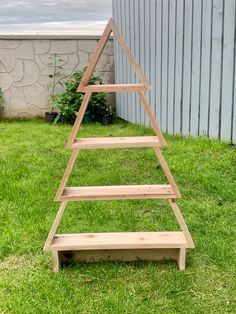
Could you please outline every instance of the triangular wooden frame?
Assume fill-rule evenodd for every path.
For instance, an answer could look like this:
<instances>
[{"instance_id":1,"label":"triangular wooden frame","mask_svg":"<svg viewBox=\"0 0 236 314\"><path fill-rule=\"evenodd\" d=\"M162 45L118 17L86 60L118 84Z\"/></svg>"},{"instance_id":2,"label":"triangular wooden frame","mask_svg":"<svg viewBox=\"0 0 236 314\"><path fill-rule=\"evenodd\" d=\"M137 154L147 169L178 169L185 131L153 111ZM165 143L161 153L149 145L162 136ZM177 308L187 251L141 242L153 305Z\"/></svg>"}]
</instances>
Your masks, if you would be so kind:
<instances>
[{"instance_id":1,"label":"triangular wooden frame","mask_svg":"<svg viewBox=\"0 0 236 314\"><path fill-rule=\"evenodd\" d=\"M186 248L193 248L194 246L191 236L177 204L174 199L182 197L166 162L161 152L160 147L166 145L164 138L155 118L145 95L145 91L150 90L149 84L137 62L132 55L118 29L112 19L110 19L99 42L96 50L85 72L77 91L85 93L82 103L67 143L67 147L73 151L55 197L55 201L60 201L62 202L52 226L44 246L44 250L52 250L54 258L54 270L58 272L61 259L65 258L64 251L75 251L74 259L81 261L114 260L120 259L125 260L134 260L138 259L152 260L173 259L177 261L180 269L185 269L185 260ZM167 199L178 222L182 231L180 232L165 232L109 233L61 235L56 233L59 224L66 207L69 201L92 200L133 199L143 199L147 198L156 199L160 198ZM79 152L82 149L107 148L121 148L123 147L152 147L161 166L169 182L169 185L140 185L81 187L65 187ZM134 91L138 92L143 106L149 118L151 124L157 136L111 138L93 138L75 139L80 126L92 93L99 91ZM114 34L134 68L137 75L142 84L88 85L89 79L97 63L111 32Z\"/></svg>"}]
</instances>

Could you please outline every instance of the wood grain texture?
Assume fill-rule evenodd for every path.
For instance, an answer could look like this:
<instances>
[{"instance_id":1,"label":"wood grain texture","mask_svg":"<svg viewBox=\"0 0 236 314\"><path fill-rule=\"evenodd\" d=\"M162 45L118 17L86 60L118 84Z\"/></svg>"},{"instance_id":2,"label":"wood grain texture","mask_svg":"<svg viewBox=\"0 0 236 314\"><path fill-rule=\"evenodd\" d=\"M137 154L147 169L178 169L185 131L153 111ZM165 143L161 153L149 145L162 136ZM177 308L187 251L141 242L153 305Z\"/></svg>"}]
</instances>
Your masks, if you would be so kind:
<instances>
[{"instance_id":1,"label":"wood grain texture","mask_svg":"<svg viewBox=\"0 0 236 314\"><path fill-rule=\"evenodd\" d=\"M66 250L93 250L116 249L139 249L172 248L186 248L187 244L183 232L117 232L113 233L92 233L70 234L57 234L54 238L51 245L50 250L57 250L61 251Z\"/></svg>"},{"instance_id":2,"label":"wood grain texture","mask_svg":"<svg viewBox=\"0 0 236 314\"><path fill-rule=\"evenodd\" d=\"M60 198L61 201L68 201L91 200L106 200L129 199L139 199L174 198L179 197L175 193L171 185L124 185L120 186L100 186L78 187L66 187L63 192Z\"/></svg>"},{"instance_id":3,"label":"wood grain texture","mask_svg":"<svg viewBox=\"0 0 236 314\"><path fill-rule=\"evenodd\" d=\"M67 144L67 148L71 148L73 143L75 139L79 128L81 124L85 113L91 96L91 92L86 92L83 98L82 105L81 103L80 109L78 113L75 121L68 139Z\"/></svg>"},{"instance_id":4,"label":"wood grain texture","mask_svg":"<svg viewBox=\"0 0 236 314\"><path fill-rule=\"evenodd\" d=\"M62 217L64 213L65 207L66 209L67 202L62 202L57 213L53 223L52 225L46 241L44 247L44 251L49 250L51 243L55 235Z\"/></svg>"},{"instance_id":5,"label":"wood grain texture","mask_svg":"<svg viewBox=\"0 0 236 314\"><path fill-rule=\"evenodd\" d=\"M72 144L72 149L84 149L105 148L117 148L144 147L149 147L160 146L160 143L157 137L158 136L136 136L134 137L111 137L89 138L84 138L76 139L73 145Z\"/></svg>"},{"instance_id":6,"label":"wood grain texture","mask_svg":"<svg viewBox=\"0 0 236 314\"><path fill-rule=\"evenodd\" d=\"M84 91L86 92L90 91L91 92L121 92L144 91L146 90L144 86L141 84L110 84L108 85L86 85L88 86L84 87Z\"/></svg>"}]
</instances>

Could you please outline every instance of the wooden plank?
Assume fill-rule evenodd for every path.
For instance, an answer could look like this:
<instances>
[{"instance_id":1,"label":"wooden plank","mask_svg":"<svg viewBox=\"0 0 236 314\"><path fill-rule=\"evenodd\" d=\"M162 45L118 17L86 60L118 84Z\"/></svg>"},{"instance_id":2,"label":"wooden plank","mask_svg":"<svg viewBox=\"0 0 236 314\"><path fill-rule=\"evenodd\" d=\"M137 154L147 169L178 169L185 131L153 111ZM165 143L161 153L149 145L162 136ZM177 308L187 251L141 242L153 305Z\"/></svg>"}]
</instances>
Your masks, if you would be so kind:
<instances>
[{"instance_id":1,"label":"wooden plank","mask_svg":"<svg viewBox=\"0 0 236 314\"><path fill-rule=\"evenodd\" d=\"M134 70L135 71L137 76L143 85L145 86L146 90L150 90L151 88L146 78L145 77L143 72L139 65L133 56L126 43L121 35L118 30L112 19L110 19L109 22L108 22L111 28L114 35L117 39L129 60L133 66Z\"/></svg>"},{"instance_id":2,"label":"wooden plank","mask_svg":"<svg viewBox=\"0 0 236 314\"><path fill-rule=\"evenodd\" d=\"M175 52L176 50L175 57L175 83L174 106L174 133L176 134L181 133L181 123L182 101L182 95L183 89L182 91L183 77L183 44L184 22L184 0L179 0L177 1L176 2L176 11L177 9L176 16L176 35Z\"/></svg>"},{"instance_id":3,"label":"wooden plank","mask_svg":"<svg viewBox=\"0 0 236 314\"><path fill-rule=\"evenodd\" d=\"M176 198L176 196L171 185L123 185L121 186L99 186L77 187L66 187L63 192L63 193L60 199L61 201L94 200L131 199L141 199L172 198Z\"/></svg>"},{"instance_id":4,"label":"wooden plank","mask_svg":"<svg viewBox=\"0 0 236 314\"><path fill-rule=\"evenodd\" d=\"M187 244L183 232L116 232L114 233L92 233L70 234L59 234L55 235L51 245L51 250L57 250L61 251L66 250L93 250L116 249L139 249L172 248L186 248Z\"/></svg>"},{"instance_id":5,"label":"wooden plank","mask_svg":"<svg viewBox=\"0 0 236 314\"><path fill-rule=\"evenodd\" d=\"M140 91L142 92L139 92L140 98L146 112L148 116L153 129L158 137L160 142L162 146L166 146L166 143L161 131L161 130L158 124L147 100L145 96L144 92Z\"/></svg>"},{"instance_id":6,"label":"wooden plank","mask_svg":"<svg viewBox=\"0 0 236 314\"><path fill-rule=\"evenodd\" d=\"M224 18L223 51L223 58L222 89L221 111L220 132L220 139L229 141L231 139L232 123L232 116L233 94L233 86L234 64L234 52L235 40L234 42L235 34L235 0L228 0L224 2Z\"/></svg>"},{"instance_id":7,"label":"wooden plank","mask_svg":"<svg viewBox=\"0 0 236 314\"><path fill-rule=\"evenodd\" d=\"M73 168L75 162L77 158L79 151L80 150L73 150L67 166L62 179L58 188L57 192L55 196L54 201L59 201L59 200L67 182L69 178L71 172Z\"/></svg>"},{"instance_id":8,"label":"wooden plank","mask_svg":"<svg viewBox=\"0 0 236 314\"><path fill-rule=\"evenodd\" d=\"M191 85L191 94L190 109L191 107L190 116L190 134L195 136L198 135L199 119L199 106L200 98L199 100L200 92L200 84L201 62L201 29L202 23L201 25L202 20L201 15L202 10L201 5L202 1L198 1L194 0L193 3L193 32L192 37L193 35L192 42L192 62Z\"/></svg>"},{"instance_id":9,"label":"wooden plank","mask_svg":"<svg viewBox=\"0 0 236 314\"><path fill-rule=\"evenodd\" d=\"M199 135L207 135L208 133L209 106L210 85L211 73L211 34L212 12L212 1L203 1L202 12L202 40L201 63L201 84L200 101L199 124Z\"/></svg>"},{"instance_id":10,"label":"wooden plank","mask_svg":"<svg viewBox=\"0 0 236 314\"><path fill-rule=\"evenodd\" d=\"M73 145L72 144L72 149L85 149L104 148L108 148L141 147L149 147L160 146L160 143L157 137L158 136L142 136L140 137L136 136L134 137L113 137L91 138L84 138L76 139Z\"/></svg>"},{"instance_id":11,"label":"wooden plank","mask_svg":"<svg viewBox=\"0 0 236 314\"><path fill-rule=\"evenodd\" d=\"M192 4L192 0L188 1L185 1L184 30L184 50L183 79L183 90L182 113L182 133L186 135L190 134L189 133L190 116L191 84L191 66L192 58L191 60L192 50L192 13L193 9Z\"/></svg>"},{"instance_id":12,"label":"wooden plank","mask_svg":"<svg viewBox=\"0 0 236 314\"><path fill-rule=\"evenodd\" d=\"M85 92L122 92L141 91L145 91L145 87L141 84L108 84L106 85L87 85L84 89Z\"/></svg>"},{"instance_id":13,"label":"wooden plank","mask_svg":"<svg viewBox=\"0 0 236 314\"><path fill-rule=\"evenodd\" d=\"M170 204L174 214L186 238L186 242L188 243L188 248L194 248L194 244L190 233L182 215L178 206L175 201L176 200L168 200Z\"/></svg>"},{"instance_id":14,"label":"wooden plank","mask_svg":"<svg viewBox=\"0 0 236 314\"><path fill-rule=\"evenodd\" d=\"M67 202L62 202L57 213L53 223L52 225L46 241L44 247L44 251L49 250L51 243L55 235L60 222L63 215L65 209L67 205Z\"/></svg>"},{"instance_id":15,"label":"wooden plank","mask_svg":"<svg viewBox=\"0 0 236 314\"><path fill-rule=\"evenodd\" d=\"M181 197L180 191L179 190L172 175L170 171L167 163L164 158L160 149L158 148L160 147L153 147L155 153L157 158L158 159L163 170L166 176L174 191L176 196L179 197Z\"/></svg>"},{"instance_id":16,"label":"wooden plank","mask_svg":"<svg viewBox=\"0 0 236 314\"><path fill-rule=\"evenodd\" d=\"M168 101L168 106L167 111L168 109L167 122L167 129L169 134L173 134L174 132L174 106L175 84L175 43L176 29L175 31L176 25L176 0L169 0L169 19L168 48Z\"/></svg>"},{"instance_id":17,"label":"wooden plank","mask_svg":"<svg viewBox=\"0 0 236 314\"><path fill-rule=\"evenodd\" d=\"M76 250L70 251L60 251L61 259L61 263L67 265L72 262L89 262L112 261L120 261L124 262L137 261L151 261L172 260L179 261L179 257L180 249L176 248L170 249L129 249L121 250L123 249L109 250L90 250L84 251L86 250L80 251Z\"/></svg>"},{"instance_id":18,"label":"wooden plank","mask_svg":"<svg viewBox=\"0 0 236 314\"><path fill-rule=\"evenodd\" d=\"M209 136L219 138L219 127L220 113L221 91L221 81L222 53L222 27L223 5L223 0L213 0L213 12L212 35L212 42L211 65L211 82L210 101L209 124Z\"/></svg>"},{"instance_id":19,"label":"wooden plank","mask_svg":"<svg viewBox=\"0 0 236 314\"><path fill-rule=\"evenodd\" d=\"M179 268L181 271L185 270L186 258L186 248L180 248L179 252L178 263Z\"/></svg>"},{"instance_id":20,"label":"wooden plank","mask_svg":"<svg viewBox=\"0 0 236 314\"><path fill-rule=\"evenodd\" d=\"M67 148L71 148L72 145L75 139L79 128L81 124L85 113L91 96L91 92L86 92L83 98L82 105L81 103L80 109L78 113L75 121L68 139L67 144Z\"/></svg>"},{"instance_id":21,"label":"wooden plank","mask_svg":"<svg viewBox=\"0 0 236 314\"><path fill-rule=\"evenodd\" d=\"M56 250L54 250L53 253L54 262L53 266L53 270L54 272L58 272L60 268L61 263L60 256L60 252L59 252Z\"/></svg>"},{"instance_id":22,"label":"wooden plank","mask_svg":"<svg viewBox=\"0 0 236 314\"><path fill-rule=\"evenodd\" d=\"M92 57L88 66L87 67L83 77L78 87L77 92L83 92L84 88L88 83L90 78L99 59L105 46L105 45L109 38L111 33L111 30L109 22L108 23L99 41L95 51Z\"/></svg>"}]
</instances>

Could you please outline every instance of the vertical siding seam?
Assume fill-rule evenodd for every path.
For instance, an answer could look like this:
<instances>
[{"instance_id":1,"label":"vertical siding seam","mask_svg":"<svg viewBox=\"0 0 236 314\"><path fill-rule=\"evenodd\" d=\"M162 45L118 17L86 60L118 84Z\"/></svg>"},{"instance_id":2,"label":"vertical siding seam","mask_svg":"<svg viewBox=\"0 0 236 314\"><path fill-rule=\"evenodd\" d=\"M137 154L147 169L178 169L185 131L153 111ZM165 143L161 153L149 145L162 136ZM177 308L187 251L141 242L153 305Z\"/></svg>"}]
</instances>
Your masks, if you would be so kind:
<instances>
[{"instance_id":1,"label":"vertical siding seam","mask_svg":"<svg viewBox=\"0 0 236 314\"><path fill-rule=\"evenodd\" d=\"M191 102L192 96L192 77L193 73L192 73L193 55L193 34L194 16L194 8L195 2L194 0L190 0L192 1L192 16L191 23L192 21L191 28L191 53L190 72L190 87L189 104L189 133L190 135L191 127L191 114L192 100Z\"/></svg>"},{"instance_id":2,"label":"vertical siding seam","mask_svg":"<svg viewBox=\"0 0 236 314\"><path fill-rule=\"evenodd\" d=\"M162 59L163 49L163 0L161 0L161 53L160 58L161 56L161 61L160 78L161 76L160 85L161 85L160 88L160 101L161 99L160 108L160 126L162 126L162 111L163 107L162 109L163 104L162 99L162 91L163 83L162 85L163 73Z\"/></svg>"},{"instance_id":3,"label":"vertical siding seam","mask_svg":"<svg viewBox=\"0 0 236 314\"><path fill-rule=\"evenodd\" d=\"M169 100L168 94L169 88L169 43L170 37L169 33L170 29L170 0L166 0L168 1L168 12L167 16L168 20L167 26L168 26L167 34L168 38L167 43L167 82L166 91L167 95L166 100L166 118L165 116L166 122L166 130L167 134L169 130L168 126L168 123L169 103L168 104Z\"/></svg>"},{"instance_id":4,"label":"vertical siding seam","mask_svg":"<svg viewBox=\"0 0 236 314\"><path fill-rule=\"evenodd\" d=\"M181 119L180 124L180 133L182 133L183 127L183 90L184 74L184 58L185 54L184 51L185 33L185 0L183 2L183 35L182 52L183 50L182 57L182 77L181 94L181 102L180 115Z\"/></svg>"},{"instance_id":5,"label":"vertical siding seam","mask_svg":"<svg viewBox=\"0 0 236 314\"><path fill-rule=\"evenodd\" d=\"M176 112L175 107L175 98L176 82L176 46L177 30L177 2L176 0L175 13L175 39L174 48L175 46L174 51L174 76L173 93L173 123L172 121L173 125L173 134L175 134L175 110Z\"/></svg>"},{"instance_id":6,"label":"vertical siding seam","mask_svg":"<svg viewBox=\"0 0 236 314\"><path fill-rule=\"evenodd\" d=\"M156 119L157 121L157 99L156 78L156 74L155 76L155 80L153 84L154 90L153 92L154 94L155 103L152 105L154 106L153 111ZM155 50L155 68L156 70L157 56L156 58L157 54L157 41L156 34L157 24L157 20L155 17L155 36L154 41L155 39L155 46L154 44ZM154 15L156 18L157 14L157 0L155 0L155 13ZM154 69L154 73L156 73L155 71ZM153 66L154 68L154 65Z\"/></svg>"},{"instance_id":7,"label":"vertical siding seam","mask_svg":"<svg viewBox=\"0 0 236 314\"><path fill-rule=\"evenodd\" d=\"M236 60L235 62L236 54L236 6L235 4L234 21L234 51L233 56L234 54L233 63L233 78L232 82L233 86L232 91L232 106L231 123L231 136L230 141L233 142L233 132L235 126L235 130L236 129L236 125L234 126L234 114L236 114L236 112L234 112L235 94L235 72Z\"/></svg>"},{"instance_id":8,"label":"vertical siding seam","mask_svg":"<svg viewBox=\"0 0 236 314\"><path fill-rule=\"evenodd\" d=\"M210 54L209 71L209 94L208 115L208 121L207 132L207 136L209 136L210 120L211 117L210 116L211 97L211 86L212 78L211 80L212 72L212 43L213 37L212 39L213 29L213 1L215 0L212 0L211 3L211 26L210 43Z\"/></svg>"},{"instance_id":9,"label":"vertical siding seam","mask_svg":"<svg viewBox=\"0 0 236 314\"><path fill-rule=\"evenodd\" d=\"M222 26L221 43L221 69L220 86L220 96L219 113L219 118L218 116L219 122L218 135L218 139L222 138L221 137L221 119L222 107L223 95L222 91L223 87L223 76L224 52L224 28L225 10L225 0L221 0L223 1L222 16Z\"/></svg>"},{"instance_id":10,"label":"vertical siding seam","mask_svg":"<svg viewBox=\"0 0 236 314\"><path fill-rule=\"evenodd\" d=\"M200 70L199 77L199 98L198 115L198 133L197 131L198 137L200 134L200 116L201 98L201 89L202 71L202 48L203 50L202 43L203 31L202 33L203 26L202 28L203 20L203 0L201 0L201 23L200 28L201 26L200 35L200 67L199 72Z\"/></svg>"}]
</instances>

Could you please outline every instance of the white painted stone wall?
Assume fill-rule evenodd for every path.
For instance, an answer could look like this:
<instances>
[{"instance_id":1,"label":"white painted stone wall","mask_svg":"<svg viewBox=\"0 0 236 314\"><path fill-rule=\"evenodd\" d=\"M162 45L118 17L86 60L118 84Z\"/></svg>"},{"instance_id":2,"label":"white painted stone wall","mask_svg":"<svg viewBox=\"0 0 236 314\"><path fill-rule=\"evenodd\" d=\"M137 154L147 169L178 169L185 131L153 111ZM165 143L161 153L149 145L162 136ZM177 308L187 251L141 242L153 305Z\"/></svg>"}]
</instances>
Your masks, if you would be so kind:
<instances>
[{"instance_id":1,"label":"white painted stone wall","mask_svg":"<svg viewBox=\"0 0 236 314\"><path fill-rule=\"evenodd\" d=\"M49 64L52 60L48 57L55 53L60 54L63 60L62 78L60 79L63 83L72 74L76 71L87 66L92 54L95 50L99 37L97 36L50 36L46 35L42 36L21 36L9 36L0 36L0 87L4 93L5 105L3 110L1 116L10 118L17 117L25 117L42 116L47 109L47 105L50 91L49 85L51 81L49 76L53 71ZM101 76L105 83L114 83L114 63L113 42L111 39L107 44L96 68L96 73ZM59 93L63 91L63 87L58 87L57 92Z\"/></svg>"}]
</instances>

